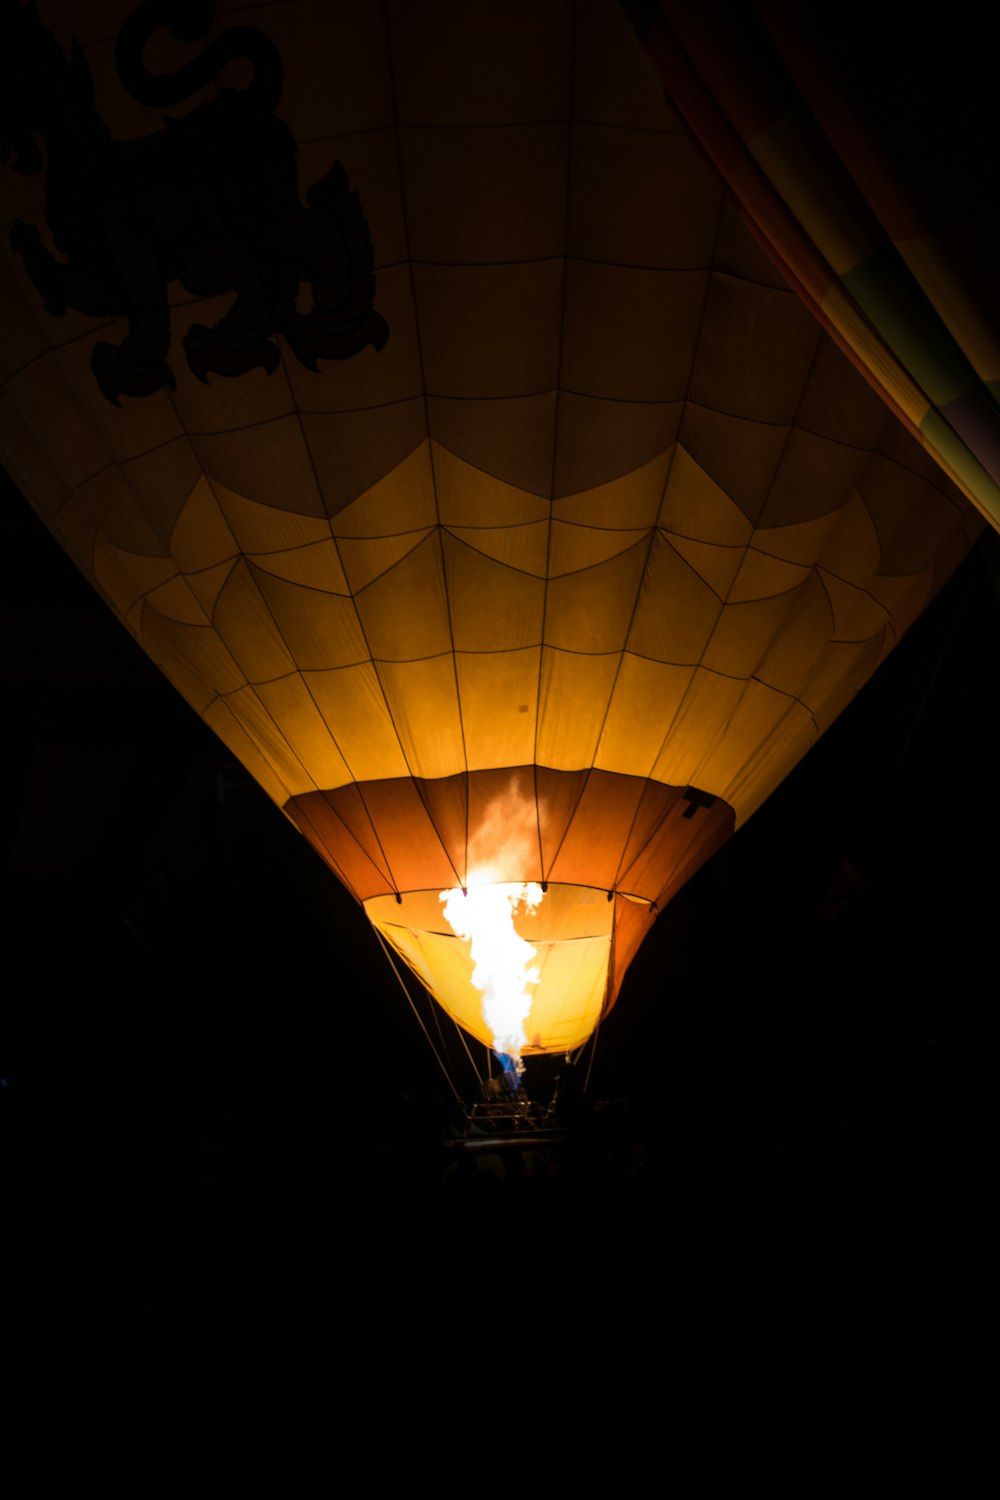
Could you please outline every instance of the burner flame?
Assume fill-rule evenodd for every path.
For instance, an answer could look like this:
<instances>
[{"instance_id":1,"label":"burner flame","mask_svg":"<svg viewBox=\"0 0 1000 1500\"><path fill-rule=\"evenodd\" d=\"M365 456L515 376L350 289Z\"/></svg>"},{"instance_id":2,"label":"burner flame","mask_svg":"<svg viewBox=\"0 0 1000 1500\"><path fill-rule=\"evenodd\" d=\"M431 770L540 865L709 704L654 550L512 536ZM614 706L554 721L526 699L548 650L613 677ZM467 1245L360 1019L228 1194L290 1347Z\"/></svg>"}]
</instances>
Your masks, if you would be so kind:
<instances>
[{"instance_id":1,"label":"burner flame","mask_svg":"<svg viewBox=\"0 0 1000 1500\"><path fill-rule=\"evenodd\" d=\"M514 917L519 912L533 913L544 897L540 884L532 882L470 885L467 891L457 888L439 893L446 919L457 937L469 942L474 965L473 984L483 993L482 1011L493 1038L493 1046L506 1069L516 1075L523 1071L521 1053L528 1041L525 1025L532 1006L532 992L540 977L536 949L515 932Z\"/></svg>"}]
</instances>

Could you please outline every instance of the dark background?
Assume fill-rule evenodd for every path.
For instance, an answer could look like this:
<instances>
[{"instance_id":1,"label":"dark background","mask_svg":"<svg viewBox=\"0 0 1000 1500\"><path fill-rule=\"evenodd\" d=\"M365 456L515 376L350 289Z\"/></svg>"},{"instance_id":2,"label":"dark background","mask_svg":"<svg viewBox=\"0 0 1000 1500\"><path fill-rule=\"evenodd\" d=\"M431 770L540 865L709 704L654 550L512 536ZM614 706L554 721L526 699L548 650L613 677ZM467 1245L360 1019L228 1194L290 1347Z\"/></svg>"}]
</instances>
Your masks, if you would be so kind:
<instances>
[{"instance_id":1,"label":"dark background","mask_svg":"<svg viewBox=\"0 0 1000 1500\"><path fill-rule=\"evenodd\" d=\"M379 1252L503 1212L550 1229L612 1213L634 1225L743 1203L766 1215L825 1200L855 1214L899 1196L963 1204L992 1197L997 1164L995 923L997 902L995 769L1000 711L997 538L987 536L850 708L773 797L663 913L628 976L617 1007L579 1068L568 1147L556 1157L485 1158L463 1175L441 1146L462 1115L364 916L295 831L153 667L8 482L3 492L5 976L0 1068L7 1179L21 1196L20 1224L50 1248L69 1314L131 1338L183 1336L245 1324L247 1308L317 1297L327 1259L349 1244ZM450 1026L410 988L468 1103L476 1083ZM529 1061L527 1088L547 1103L559 1061Z\"/></svg>"}]
</instances>

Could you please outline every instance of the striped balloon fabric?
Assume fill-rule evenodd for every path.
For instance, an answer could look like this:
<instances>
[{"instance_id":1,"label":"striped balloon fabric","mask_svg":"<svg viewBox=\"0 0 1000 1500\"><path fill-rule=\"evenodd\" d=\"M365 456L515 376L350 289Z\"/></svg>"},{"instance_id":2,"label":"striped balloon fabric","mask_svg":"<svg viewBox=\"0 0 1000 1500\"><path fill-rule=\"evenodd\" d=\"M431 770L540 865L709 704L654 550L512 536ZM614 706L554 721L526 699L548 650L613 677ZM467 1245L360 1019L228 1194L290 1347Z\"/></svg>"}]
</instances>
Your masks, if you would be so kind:
<instances>
[{"instance_id":1,"label":"striped balloon fabric","mask_svg":"<svg viewBox=\"0 0 1000 1500\"><path fill-rule=\"evenodd\" d=\"M626 7L671 101L702 144L786 278L898 415L995 527L1000 525L1000 307L996 271L1000 200L996 163L1000 139L995 106L994 51L979 9L963 3L940 10L915 6L904 17L887 7L664 1Z\"/></svg>"}]
</instances>

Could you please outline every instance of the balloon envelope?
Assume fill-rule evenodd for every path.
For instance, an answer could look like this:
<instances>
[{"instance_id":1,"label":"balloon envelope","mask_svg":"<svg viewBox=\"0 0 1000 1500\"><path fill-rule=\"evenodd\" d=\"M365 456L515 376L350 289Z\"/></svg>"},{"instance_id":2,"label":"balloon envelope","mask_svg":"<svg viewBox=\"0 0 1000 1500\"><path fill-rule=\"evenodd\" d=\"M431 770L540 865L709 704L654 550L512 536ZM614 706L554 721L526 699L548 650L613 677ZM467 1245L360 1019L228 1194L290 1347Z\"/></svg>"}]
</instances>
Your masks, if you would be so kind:
<instances>
[{"instance_id":1,"label":"balloon envelope","mask_svg":"<svg viewBox=\"0 0 1000 1500\"><path fill-rule=\"evenodd\" d=\"M3 457L49 525L155 661L365 906L374 924L462 1026L489 1042L469 946L445 921L440 893L485 884L538 882L544 899L516 925L537 956L524 1051L566 1051L594 1031L655 913L777 785L866 680L978 535L980 520L832 343L765 256L665 98L614 4L283 5L256 12L248 34L220 15L206 38L173 38L144 7L113 49L107 15L53 2L34 21L5 9L25 78L10 130L22 172L3 171L4 221L19 225L3 258ZM33 170L32 139L44 140L46 172Z\"/></svg>"}]
</instances>

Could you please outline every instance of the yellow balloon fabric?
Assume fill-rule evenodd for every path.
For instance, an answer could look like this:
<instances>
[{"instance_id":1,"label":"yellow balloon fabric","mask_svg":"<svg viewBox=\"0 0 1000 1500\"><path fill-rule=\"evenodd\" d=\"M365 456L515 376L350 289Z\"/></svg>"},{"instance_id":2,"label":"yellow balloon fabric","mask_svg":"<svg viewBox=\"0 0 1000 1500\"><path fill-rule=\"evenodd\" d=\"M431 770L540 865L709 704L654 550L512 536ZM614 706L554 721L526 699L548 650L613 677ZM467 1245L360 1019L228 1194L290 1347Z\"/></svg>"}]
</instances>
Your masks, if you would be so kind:
<instances>
[{"instance_id":1,"label":"yellow balloon fabric","mask_svg":"<svg viewBox=\"0 0 1000 1500\"><path fill-rule=\"evenodd\" d=\"M251 13L283 62L279 115L295 137L300 198L339 161L366 217L374 254L374 308L389 339L310 370L280 335L278 367L199 379L183 357L184 334L223 318L232 294L205 296L170 281L170 367L176 386L109 402L91 371L95 347L125 339L126 320L47 312L20 253L0 256L4 393L0 421L3 459L54 532L169 678L365 905L371 919L459 1023L487 1041L466 946L446 926L438 893L478 878L546 883L546 899L523 929L542 957L526 1051L563 1051L584 1041L616 996L627 965L658 909L776 786L859 689L979 535L980 519L849 365L776 272L664 98L616 5L599 0L309 5L292 0ZM56 3L38 9L67 56L74 37L94 81L94 109L116 140L149 139L211 97L211 86L164 110L130 99L109 55L107 14ZM46 233L45 176L2 171L3 216ZM144 52L147 70L165 75L205 49L155 30Z\"/></svg>"}]
</instances>

